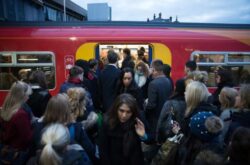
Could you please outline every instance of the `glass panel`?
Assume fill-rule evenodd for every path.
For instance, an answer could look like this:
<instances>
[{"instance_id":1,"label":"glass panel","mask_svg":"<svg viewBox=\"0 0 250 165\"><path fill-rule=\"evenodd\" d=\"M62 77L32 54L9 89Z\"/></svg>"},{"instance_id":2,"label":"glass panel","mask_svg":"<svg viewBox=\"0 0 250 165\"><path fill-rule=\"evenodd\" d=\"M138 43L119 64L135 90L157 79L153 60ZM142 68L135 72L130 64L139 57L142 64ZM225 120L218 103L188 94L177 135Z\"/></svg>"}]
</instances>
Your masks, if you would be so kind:
<instances>
[{"instance_id":1,"label":"glass panel","mask_svg":"<svg viewBox=\"0 0 250 165\"><path fill-rule=\"evenodd\" d=\"M29 82L28 78L31 72L36 70L40 70L44 72L46 77L47 84L49 89L53 89L55 86L55 71L54 67L0 67L0 90L6 90L10 89L11 86L14 81L19 80L29 83Z\"/></svg>"},{"instance_id":2,"label":"glass panel","mask_svg":"<svg viewBox=\"0 0 250 165\"><path fill-rule=\"evenodd\" d=\"M199 70L202 71L206 71L208 74L208 80L206 85L209 87L215 87L217 86L216 81L216 74L219 69L225 70L229 70L232 74L233 82L235 86L239 86L240 84L249 83L250 83L250 65L236 65L232 66L198 66Z\"/></svg>"},{"instance_id":3,"label":"glass panel","mask_svg":"<svg viewBox=\"0 0 250 165\"><path fill-rule=\"evenodd\" d=\"M5 53L1 54L0 55L0 63L12 63L12 58L11 54L6 54L8 53L4 54Z\"/></svg>"},{"instance_id":4,"label":"glass panel","mask_svg":"<svg viewBox=\"0 0 250 165\"><path fill-rule=\"evenodd\" d=\"M195 54L194 57L193 57L196 62L205 63L224 63L225 58L224 54Z\"/></svg>"},{"instance_id":5,"label":"glass panel","mask_svg":"<svg viewBox=\"0 0 250 165\"><path fill-rule=\"evenodd\" d=\"M228 61L231 62L250 62L250 54L229 54L228 57Z\"/></svg>"},{"instance_id":6,"label":"glass panel","mask_svg":"<svg viewBox=\"0 0 250 165\"><path fill-rule=\"evenodd\" d=\"M138 50L144 48L144 57L147 62L149 59L149 45L141 44L107 44L100 44L99 47L99 51L100 59L105 65L107 62L107 54L108 50L114 50L119 56L118 66L120 67L122 66L122 62L124 58L124 56L123 49L127 48L131 50L130 51L133 61L134 61L136 65L138 60L139 60L138 55Z\"/></svg>"},{"instance_id":7,"label":"glass panel","mask_svg":"<svg viewBox=\"0 0 250 165\"><path fill-rule=\"evenodd\" d=\"M52 55L48 54L17 54L17 63L52 63Z\"/></svg>"}]
</instances>

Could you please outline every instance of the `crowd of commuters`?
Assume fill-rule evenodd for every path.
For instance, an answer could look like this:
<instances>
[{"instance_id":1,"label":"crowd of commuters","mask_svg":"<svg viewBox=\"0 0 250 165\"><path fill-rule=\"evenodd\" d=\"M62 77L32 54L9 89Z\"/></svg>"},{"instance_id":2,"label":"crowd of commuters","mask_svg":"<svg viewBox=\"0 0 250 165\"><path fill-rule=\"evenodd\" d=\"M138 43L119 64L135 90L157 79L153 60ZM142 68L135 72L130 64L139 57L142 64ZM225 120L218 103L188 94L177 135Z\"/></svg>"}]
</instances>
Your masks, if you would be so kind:
<instances>
[{"instance_id":1,"label":"crowd of commuters","mask_svg":"<svg viewBox=\"0 0 250 165\"><path fill-rule=\"evenodd\" d=\"M186 165L214 164L218 165L245 164L250 164L250 84L243 84L238 90L233 88L232 78L229 70L218 70L216 74L217 89L211 94L206 86L207 78L207 73L198 70L195 61L188 61L185 66L185 75L174 82L171 78L171 67L158 59L153 60L150 65L144 55L145 49L141 47L138 51L138 57L135 61L131 56L129 48L123 49L124 59L120 69L118 65L118 54L110 49L107 55L107 63L102 68L99 61L95 59L86 60L77 60L74 66L70 69L68 78L61 86L58 94L51 96L49 92L46 77L43 71L37 70L13 83L0 111L0 164L41 164L56 165L61 164L92 165L154 165L169 164Z\"/></svg>"}]
</instances>

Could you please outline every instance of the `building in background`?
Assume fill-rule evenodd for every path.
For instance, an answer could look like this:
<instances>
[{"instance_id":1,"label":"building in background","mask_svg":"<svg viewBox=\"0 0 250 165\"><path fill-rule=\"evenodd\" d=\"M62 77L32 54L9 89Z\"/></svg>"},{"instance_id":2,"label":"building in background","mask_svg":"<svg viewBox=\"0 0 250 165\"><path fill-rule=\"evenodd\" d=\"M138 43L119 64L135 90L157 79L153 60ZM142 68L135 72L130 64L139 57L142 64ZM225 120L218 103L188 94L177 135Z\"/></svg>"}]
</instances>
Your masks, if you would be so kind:
<instances>
[{"instance_id":1,"label":"building in background","mask_svg":"<svg viewBox=\"0 0 250 165\"><path fill-rule=\"evenodd\" d=\"M169 19L166 19L162 18L162 14L160 12L158 17L156 17L155 13L154 15L152 20L151 21L148 17L147 22L158 22L173 23L179 23L178 18L176 15L176 20L174 21L172 20L172 16L169 17Z\"/></svg>"},{"instance_id":2,"label":"building in background","mask_svg":"<svg viewBox=\"0 0 250 165\"><path fill-rule=\"evenodd\" d=\"M111 7L109 7L107 3L92 3L87 5L88 15L88 21L110 21L113 19L111 18L112 12Z\"/></svg>"},{"instance_id":3,"label":"building in background","mask_svg":"<svg viewBox=\"0 0 250 165\"><path fill-rule=\"evenodd\" d=\"M0 21L63 21L64 11L64 0L0 0ZM66 4L66 21L83 21L87 20L87 11L81 7L69 0L65 0Z\"/></svg>"}]
</instances>

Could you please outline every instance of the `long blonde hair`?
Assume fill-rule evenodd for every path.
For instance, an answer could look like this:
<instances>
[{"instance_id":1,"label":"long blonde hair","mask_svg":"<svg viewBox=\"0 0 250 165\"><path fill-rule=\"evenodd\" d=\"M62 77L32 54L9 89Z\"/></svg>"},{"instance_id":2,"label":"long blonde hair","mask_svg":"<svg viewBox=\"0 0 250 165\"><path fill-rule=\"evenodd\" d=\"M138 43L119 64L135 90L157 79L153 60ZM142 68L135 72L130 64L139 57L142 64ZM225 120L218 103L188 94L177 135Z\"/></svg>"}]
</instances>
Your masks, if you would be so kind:
<instances>
[{"instance_id":1,"label":"long blonde hair","mask_svg":"<svg viewBox=\"0 0 250 165\"><path fill-rule=\"evenodd\" d=\"M192 113L193 110L203 101L205 101L205 103L210 95L207 88L203 83L197 81L193 81L189 83L186 88L185 97L187 107L185 112L185 116L187 116Z\"/></svg>"},{"instance_id":2,"label":"long blonde hair","mask_svg":"<svg viewBox=\"0 0 250 165\"><path fill-rule=\"evenodd\" d=\"M8 121L10 120L13 115L17 112L28 97L32 92L32 90L30 86L26 83L21 81L18 81L13 83L8 94L7 95L3 104L2 110L0 111L0 115L3 120Z\"/></svg>"},{"instance_id":3,"label":"long blonde hair","mask_svg":"<svg viewBox=\"0 0 250 165\"><path fill-rule=\"evenodd\" d=\"M75 87L77 88L72 88L68 89L67 93L69 101L71 112L73 119L76 119L78 117L83 116L86 109L86 91L85 89L80 87Z\"/></svg>"},{"instance_id":4,"label":"long blonde hair","mask_svg":"<svg viewBox=\"0 0 250 165\"><path fill-rule=\"evenodd\" d=\"M49 124L58 122L63 124L67 124L68 123L72 120L70 112L70 108L67 96L66 94L58 94L54 96L49 100L45 113L44 114L44 120L43 118L44 123Z\"/></svg>"},{"instance_id":5,"label":"long blonde hair","mask_svg":"<svg viewBox=\"0 0 250 165\"><path fill-rule=\"evenodd\" d=\"M69 132L67 128L61 124L53 124L48 127L47 127L42 135L41 142L42 145L44 145L43 149L41 153L40 160L39 160L41 165L58 165L62 163L62 159L59 155L57 151L64 151L69 143L70 143L70 136Z\"/></svg>"}]
</instances>

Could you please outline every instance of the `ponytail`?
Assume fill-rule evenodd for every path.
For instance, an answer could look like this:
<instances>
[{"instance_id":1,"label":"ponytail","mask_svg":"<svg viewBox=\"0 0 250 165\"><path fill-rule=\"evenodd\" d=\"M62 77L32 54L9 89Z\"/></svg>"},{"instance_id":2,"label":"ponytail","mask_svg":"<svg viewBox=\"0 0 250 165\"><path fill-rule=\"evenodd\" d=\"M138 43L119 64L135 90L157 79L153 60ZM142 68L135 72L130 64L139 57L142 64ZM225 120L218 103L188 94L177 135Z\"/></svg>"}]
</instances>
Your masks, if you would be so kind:
<instances>
[{"instance_id":1,"label":"ponytail","mask_svg":"<svg viewBox=\"0 0 250 165\"><path fill-rule=\"evenodd\" d=\"M43 165L57 165L61 164L62 160L62 158L56 153L51 144L51 143L47 144L46 144L43 149L40 157L40 164Z\"/></svg>"},{"instance_id":2,"label":"ponytail","mask_svg":"<svg viewBox=\"0 0 250 165\"><path fill-rule=\"evenodd\" d=\"M53 165L58 165L62 163L62 159L59 155L58 153L60 152L60 153L64 151L64 150L70 142L70 135L68 129L69 128L67 128L61 124L53 124L48 127L47 127L42 135L41 142L44 146L39 160L41 165L48 165L46 164Z\"/></svg>"}]
</instances>

